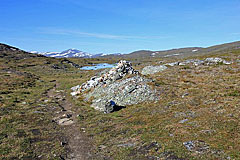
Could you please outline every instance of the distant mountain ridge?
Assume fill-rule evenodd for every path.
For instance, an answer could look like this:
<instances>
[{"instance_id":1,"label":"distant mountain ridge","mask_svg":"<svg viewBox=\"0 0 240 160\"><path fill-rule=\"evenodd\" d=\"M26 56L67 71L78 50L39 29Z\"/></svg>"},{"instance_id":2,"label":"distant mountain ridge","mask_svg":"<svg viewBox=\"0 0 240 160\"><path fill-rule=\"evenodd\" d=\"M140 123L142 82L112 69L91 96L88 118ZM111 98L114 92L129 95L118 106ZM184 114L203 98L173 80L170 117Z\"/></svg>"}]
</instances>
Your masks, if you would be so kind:
<instances>
[{"instance_id":1,"label":"distant mountain ridge","mask_svg":"<svg viewBox=\"0 0 240 160\"><path fill-rule=\"evenodd\" d=\"M0 43L0 58L8 59L8 60L12 59L16 60L25 59L39 57L45 57L42 55L32 54L28 52L24 51L20 49L6 44Z\"/></svg>"},{"instance_id":2,"label":"distant mountain ridge","mask_svg":"<svg viewBox=\"0 0 240 160\"><path fill-rule=\"evenodd\" d=\"M105 56L110 55L110 54L102 53L97 54L93 54L81 51L77 49L71 48L73 49L69 49L62 52L43 52L31 51L30 53L43 55L48 57L63 58L70 58L74 57L83 58L94 58L101 57ZM121 55L121 53L113 53L115 54L111 54L112 55Z\"/></svg>"},{"instance_id":3,"label":"distant mountain ridge","mask_svg":"<svg viewBox=\"0 0 240 160\"><path fill-rule=\"evenodd\" d=\"M91 58L92 56L92 54L78 50L73 48L74 49L69 49L62 52L43 52L31 51L31 53L38 54L40 54L48 57L63 58L77 57L84 58Z\"/></svg>"},{"instance_id":4,"label":"distant mountain ridge","mask_svg":"<svg viewBox=\"0 0 240 160\"><path fill-rule=\"evenodd\" d=\"M49 57L64 58L76 57L83 58L92 58L103 57L108 58L113 56L121 58L138 58L159 57L171 57L182 56L203 55L211 53L212 54L221 52L225 52L229 50L231 50L240 49L240 41L236 41L234 42L221 44L208 47L205 48L201 47L191 47L181 48L166 50L159 51L143 50L135 51L131 53L127 54L116 53L112 54L101 53L97 54L92 54L78 50L79 49L69 49L62 52L43 52L43 53L35 51L31 51L30 53L34 53L31 56L43 56ZM0 51L4 51L2 56L7 52L11 53L20 52L25 53L25 55L29 54L29 52L26 52L17 48L4 44L0 43ZM14 56L14 54L11 55Z\"/></svg>"},{"instance_id":5,"label":"distant mountain ridge","mask_svg":"<svg viewBox=\"0 0 240 160\"><path fill-rule=\"evenodd\" d=\"M235 42L220 44L221 45L216 45L204 48L202 47L191 47L181 48L166 50L159 51L143 50L135 51L131 53L127 54L121 55L122 58L139 58L158 57L165 57L184 56L190 56L198 54L198 55L202 55L212 53L223 52L229 50L240 49L240 41L235 41Z\"/></svg>"}]
</instances>

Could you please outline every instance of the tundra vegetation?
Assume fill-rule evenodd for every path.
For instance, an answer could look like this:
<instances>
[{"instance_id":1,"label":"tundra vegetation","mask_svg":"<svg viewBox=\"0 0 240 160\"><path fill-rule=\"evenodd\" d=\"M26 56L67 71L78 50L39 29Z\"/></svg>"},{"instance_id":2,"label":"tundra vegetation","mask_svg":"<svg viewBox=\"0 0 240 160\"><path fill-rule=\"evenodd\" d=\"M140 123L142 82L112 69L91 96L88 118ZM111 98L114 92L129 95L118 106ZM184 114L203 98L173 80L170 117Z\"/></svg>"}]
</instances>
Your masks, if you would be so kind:
<instances>
[{"instance_id":1,"label":"tundra vegetation","mask_svg":"<svg viewBox=\"0 0 240 160\"><path fill-rule=\"evenodd\" d=\"M134 69L140 71L147 66L157 66L175 62L183 62L190 59L204 60L211 57L218 57L232 63L228 64L220 63L196 65L189 63L182 65L167 66L164 70L152 74L140 75L145 78L153 80L147 83L152 89L156 90L156 101L146 101L136 104L128 105L118 111L106 114L91 107L91 99L86 101L84 95L80 94L76 97L71 96L71 88L84 83L104 70L80 70L78 66L85 66L90 64L107 63L111 64L116 63L123 58L118 56L114 57L85 59L76 58L62 59L49 58L30 54L20 50L10 49L14 47L2 45L0 53L0 159L67 159L72 150L67 141L71 138L67 133L71 128L63 129L64 127L55 122L54 118L60 113L64 113L61 102L66 100L72 104L73 116L77 117L78 132L87 136L90 143L92 159L212 159L240 159L240 119L240 49L231 49L219 52L200 54L193 54L185 56L161 57L161 56L145 58L124 57L127 61L131 62ZM62 97L55 98L48 95L50 90L56 93L61 93ZM86 93L91 93L94 89L90 89Z\"/></svg>"}]
</instances>

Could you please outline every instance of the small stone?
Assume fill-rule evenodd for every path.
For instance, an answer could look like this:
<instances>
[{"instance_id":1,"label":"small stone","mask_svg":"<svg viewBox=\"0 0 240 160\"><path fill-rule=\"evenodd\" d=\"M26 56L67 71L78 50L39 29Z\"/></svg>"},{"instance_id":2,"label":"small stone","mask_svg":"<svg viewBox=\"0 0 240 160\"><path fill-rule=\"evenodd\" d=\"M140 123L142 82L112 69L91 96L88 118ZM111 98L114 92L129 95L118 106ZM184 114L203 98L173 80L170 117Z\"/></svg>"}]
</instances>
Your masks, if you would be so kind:
<instances>
[{"instance_id":1,"label":"small stone","mask_svg":"<svg viewBox=\"0 0 240 160\"><path fill-rule=\"evenodd\" d=\"M204 141L196 140L197 141L192 141L184 142L183 144L189 151L194 152L200 154L206 153L209 149L209 147Z\"/></svg>"},{"instance_id":2,"label":"small stone","mask_svg":"<svg viewBox=\"0 0 240 160\"><path fill-rule=\"evenodd\" d=\"M67 144L66 142L61 142L62 147L63 146Z\"/></svg>"},{"instance_id":3,"label":"small stone","mask_svg":"<svg viewBox=\"0 0 240 160\"><path fill-rule=\"evenodd\" d=\"M102 149L104 149L108 147L104 145L101 145L97 148Z\"/></svg>"},{"instance_id":4,"label":"small stone","mask_svg":"<svg viewBox=\"0 0 240 160\"><path fill-rule=\"evenodd\" d=\"M180 61L179 66L185 66L187 64L185 62L181 62Z\"/></svg>"},{"instance_id":5,"label":"small stone","mask_svg":"<svg viewBox=\"0 0 240 160\"><path fill-rule=\"evenodd\" d=\"M188 119L184 119L178 122L180 123L181 124L182 124L188 121Z\"/></svg>"},{"instance_id":6,"label":"small stone","mask_svg":"<svg viewBox=\"0 0 240 160\"><path fill-rule=\"evenodd\" d=\"M64 119L60 119L58 122L59 125L70 125L74 123L73 120L72 120L68 118L62 118Z\"/></svg>"},{"instance_id":7,"label":"small stone","mask_svg":"<svg viewBox=\"0 0 240 160\"><path fill-rule=\"evenodd\" d=\"M179 62L175 62L171 63L167 63L166 65L173 67L173 66L178 65L179 65Z\"/></svg>"},{"instance_id":8,"label":"small stone","mask_svg":"<svg viewBox=\"0 0 240 160\"><path fill-rule=\"evenodd\" d=\"M111 100L112 101L107 102L105 105L104 109L104 113L110 113L114 111L114 106L115 108L116 104L115 102Z\"/></svg>"},{"instance_id":9,"label":"small stone","mask_svg":"<svg viewBox=\"0 0 240 160\"><path fill-rule=\"evenodd\" d=\"M70 114L64 114L60 117L63 118L69 118L73 116Z\"/></svg>"},{"instance_id":10,"label":"small stone","mask_svg":"<svg viewBox=\"0 0 240 160\"><path fill-rule=\"evenodd\" d=\"M189 95L189 93L184 93L182 96L183 99L184 97Z\"/></svg>"},{"instance_id":11,"label":"small stone","mask_svg":"<svg viewBox=\"0 0 240 160\"><path fill-rule=\"evenodd\" d=\"M136 145L133 143L124 143L126 144L122 144L116 145L119 147L132 147Z\"/></svg>"}]
</instances>

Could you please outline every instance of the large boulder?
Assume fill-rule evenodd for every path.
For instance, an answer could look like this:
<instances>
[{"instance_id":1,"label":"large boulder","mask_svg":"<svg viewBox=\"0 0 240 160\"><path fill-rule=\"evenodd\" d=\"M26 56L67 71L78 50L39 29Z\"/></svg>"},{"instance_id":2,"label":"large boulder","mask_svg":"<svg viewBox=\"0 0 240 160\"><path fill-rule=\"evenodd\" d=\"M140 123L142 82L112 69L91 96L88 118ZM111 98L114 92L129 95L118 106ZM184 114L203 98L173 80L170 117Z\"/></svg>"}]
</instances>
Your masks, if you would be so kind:
<instances>
[{"instance_id":1,"label":"large boulder","mask_svg":"<svg viewBox=\"0 0 240 160\"><path fill-rule=\"evenodd\" d=\"M109 101L114 101L117 106L124 106L128 105L137 104L146 101L153 101L157 99L155 90L152 89L147 83L152 81L139 76L135 76L130 78L129 78L109 84L103 87L101 86L96 87L93 91L86 94L85 95L86 100L90 100L93 96L92 107L94 108L101 111L106 112L106 106L110 106L108 104Z\"/></svg>"}]
</instances>

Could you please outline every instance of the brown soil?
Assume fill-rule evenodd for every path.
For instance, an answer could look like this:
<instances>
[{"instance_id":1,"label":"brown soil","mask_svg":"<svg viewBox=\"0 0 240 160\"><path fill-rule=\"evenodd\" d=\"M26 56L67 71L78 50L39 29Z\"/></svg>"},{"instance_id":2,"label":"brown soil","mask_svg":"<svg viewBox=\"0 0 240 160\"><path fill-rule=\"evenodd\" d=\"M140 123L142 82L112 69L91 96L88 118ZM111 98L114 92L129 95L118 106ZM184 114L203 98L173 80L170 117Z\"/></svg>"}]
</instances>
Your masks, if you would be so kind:
<instances>
[{"instance_id":1,"label":"brown soil","mask_svg":"<svg viewBox=\"0 0 240 160\"><path fill-rule=\"evenodd\" d=\"M54 89L49 90L47 94L49 98L50 98L58 103L62 110L61 112L56 112L52 114L57 118L60 117L64 115L70 115L69 119L73 121L73 123L72 124L60 125L62 129L62 132L63 136L66 141L61 143L63 144L67 151L66 157L62 157L62 159L75 160L80 160L95 159L93 153L93 146L91 142L91 139L88 138L81 129L80 123L78 123L77 113L74 110L75 107L73 103L65 97L64 92L56 92L59 85L55 85Z\"/></svg>"}]
</instances>

